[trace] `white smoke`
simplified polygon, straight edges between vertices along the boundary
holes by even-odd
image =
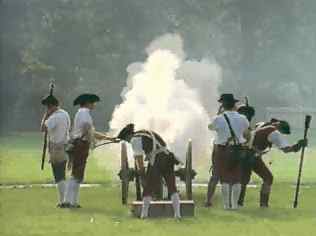
[[[183,48],[183,42],[180,36],[176,34],[167,34],[155,40],[148,46],[146,50],[148,57],[144,63],[138,62],[130,64],[127,69],[128,74],[127,85],[122,92],[122,96],[123,102],[115,108],[110,125],[111,130],[116,133],[128,123],[134,123],[137,129],[148,129],[153,130],[160,134],[167,143],[169,148],[180,158],[184,161],[188,140],[192,138],[193,146],[193,152],[194,158],[201,157],[208,152],[211,144],[211,134],[207,128],[210,121],[210,116],[215,115],[217,108],[216,99],[218,96],[217,90],[221,77],[221,68],[215,63],[207,59],[197,60],[187,60]]]

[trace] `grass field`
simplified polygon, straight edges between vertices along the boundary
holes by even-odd
[[[237,212],[229,212],[222,210],[219,190],[215,197],[215,207],[211,209],[202,208],[206,188],[200,188],[194,189],[194,196],[196,203],[196,217],[177,222],[171,219],[148,220],[142,221],[134,218],[130,215],[127,207],[123,207],[120,203],[119,185],[115,174],[118,161],[111,153],[104,150],[97,150],[89,161],[86,182],[95,183],[102,183],[101,187],[81,189],[81,203],[84,208],[77,210],[63,210],[55,208],[56,198],[56,192],[54,188],[43,188],[39,187],[16,189],[0,189],[0,236],[28,235],[32,236],[41,235],[135,235],[139,236],[164,235],[231,235],[237,236],[252,235],[260,236],[267,235],[307,235],[314,235],[316,230],[316,177],[315,168],[316,164],[314,147],[315,143],[312,139],[311,146],[307,152],[304,168],[303,183],[307,185],[302,187],[299,209],[291,209],[294,190],[293,184],[296,178],[298,165],[298,154],[287,156],[275,151],[268,155],[273,159],[272,169],[275,175],[275,182],[271,199],[271,208],[263,210],[258,208],[258,188],[249,189],[246,201],[248,206]],[[13,184],[51,183],[51,175],[49,166],[47,164],[44,172],[40,171],[41,140],[39,134],[14,134],[0,138],[0,185]],[[198,167],[199,175],[198,181],[205,181],[208,176],[207,173],[208,165]],[[254,182],[258,182],[258,178],[254,178]]]

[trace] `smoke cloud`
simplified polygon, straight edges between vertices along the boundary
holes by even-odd
[[[209,151],[212,137],[207,128],[210,121],[210,116],[215,115],[217,108],[216,99],[218,96],[217,88],[221,80],[221,68],[216,62],[208,59],[196,60],[188,60],[184,51],[182,38],[176,34],[168,34],[160,37],[150,43],[146,50],[148,56],[146,62],[137,62],[130,64],[127,68],[128,75],[126,87],[122,91],[121,95],[123,100],[115,109],[110,124],[110,128],[112,132],[116,133],[128,123],[134,123],[137,129],[148,129],[153,130],[160,134],[167,143],[170,150],[174,152],[181,160],[185,160],[186,147],[189,139],[192,139],[193,145],[193,154],[195,159],[203,156]]]

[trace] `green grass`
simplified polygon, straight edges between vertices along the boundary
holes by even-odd
[[[48,183],[52,182],[52,175],[50,165],[47,161],[45,164],[44,172],[40,170],[40,166],[42,153],[42,136],[38,133],[21,133],[19,134],[14,134],[4,137],[0,137],[0,184],[19,184],[42,183]],[[90,155],[87,167],[86,176],[86,182],[91,183],[107,183],[113,176],[113,171],[106,171],[106,167],[109,167],[106,162],[106,158],[109,158],[111,165],[115,158],[108,152],[103,149],[94,152]],[[119,160],[116,161],[118,164]]]
[[[306,154],[303,177],[303,183],[313,184],[309,187],[302,187],[300,198],[300,204],[298,209],[291,209],[294,191],[293,183],[296,179],[299,158],[299,154],[284,155],[277,151],[273,151],[269,156],[273,159],[272,167],[275,177],[271,199],[271,208],[263,210],[258,207],[258,188],[249,188],[246,203],[246,207],[237,212],[229,212],[222,210],[220,194],[218,190],[215,197],[215,207],[211,209],[206,209],[202,207],[205,195],[206,188],[194,189],[194,198],[196,202],[196,216],[177,222],[172,219],[162,219],[141,221],[131,216],[128,208],[120,205],[120,190],[116,175],[118,169],[119,161],[113,153],[104,149],[100,149],[94,152],[89,159],[86,182],[97,183],[102,183],[101,187],[81,189],[81,203],[84,208],[77,210],[56,209],[55,205],[57,196],[55,188],[42,188],[38,187],[19,189],[0,189],[0,236],[75,235],[134,235],[141,236],[170,235],[174,236],[191,235],[207,235],[262,236],[266,235],[307,236],[314,235],[316,228],[316,188],[314,184],[316,179],[315,167],[316,165],[314,143]],[[40,170],[41,147],[41,136],[37,134],[15,134],[0,138],[0,184],[27,183],[47,183],[52,181],[50,169],[47,164],[44,172]],[[207,180],[208,176],[208,164],[199,166],[199,181]],[[132,190],[131,192],[130,201],[135,198]],[[258,178],[254,178],[254,182],[258,182]]]
[[[42,136],[38,133],[18,133],[4,137],[0,137],[0,184],[11,184],[16,183],[20,184],[29,183],[47,183],[52,182],[52,178],[51,169],[48,162],[46,163],[45,170],[41,172],[40,167],[42,144]],[[116,175],[118,171],[120,161],[118,156],[112,153],[119,153],[119,150],[112,151],[107,148],[101,148],[92,152],[89,158],[87,168],[85,181],[89,183],[106,183],[110,180],[118,180]],[[286,155],[277,150],[274,150],[264,157],[267,161],[272,160],[272,168],[276,182],[289,183],[296,182],[300,153],[290,154]],[[307,149],[305,158],[303,176],[303,182],[310,184],[316,183],[316,174],[315,170],[316,164],[316,139],[310,141],[311,147]],[[199,165],[195,167],[198,172],[197,181],[207,181],[209,175],[208,171],[210,166],[210,156],[199,159]],[[300,137],[299,132],[295,132],[290,138],[292,143]],[[253,180],[258,183],[258,179],[254,174]],[[114,148],[119,146],[114,145]]]
[[[212,235],[223,236],[230,235],[239,236],[267,235],[308,236],[313,235],[316,229],[316,209],[315,204],[316,189],[303,189],[301,203],[299,209],[291,209],[290,206],[293,193],[293,187],[278,185],[274,186],[272,198],[272,208],[263,210],[257,207],[258,189],[250,189],[247,200],[248,206],[237,212],[223,211],[217,194],[215,199],[216,207],[211,209],[206,209],[201,206],[203,201],[205,189],[198,189],[195,193],[196,205],[196,216],[177,222],[172,219],[161,219],[141,221],[132,217],[129,213],[128,208],[121,205],[119,199],[119,187],[110,185],[97,188],[81,190],[81,204],[85,207],[78,210],[57,209],[54,207],[56,193],[54,189],[45,189],[41,188],[2,190],[0,196],[1,208],[0,235],[5,236],[67,235],[133,235],[137,236],[171,235],[175,236],[186,235]]]

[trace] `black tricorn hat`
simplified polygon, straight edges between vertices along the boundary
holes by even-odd
[[[74,106],[79,105],[83,105],[87,103],[92,103],[99,102],[100,100],[99,96],[98,96],[94,94],[83,94],[79,95],[74,101],[73,104]]]
[[[236,99],[235,99],[233,94],[222,94],[219,99],[218,102],[223,103],[236,103],[240,101]]]
[[[131,124],[126,125],[119,133],[117,137],[119,139],[126,140],[126,138],[130,135],[134,133],[134,124],[130,123]]]
[[[286,134],[291,134],[291,130],[290,125],[287,121],[283,120],[280,120],[279,123],[279,129],[281,133]]]
[[[41,100],[41,104],[46,106],[49,105],[57,106],[59,105],[59,101],[58,100],[55,96],[51,95],[49,95],[45,97]]]
[[[244,104],[240,106],[239,106],[237,110],[238,112],[239,113],[245,115],[250,122],[251,120],[255,115],[255,111],[254,107],[245,105]]]

